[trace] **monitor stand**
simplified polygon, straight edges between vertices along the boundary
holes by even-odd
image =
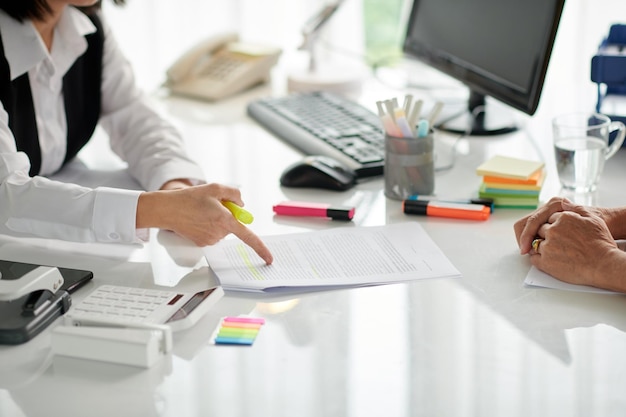
[[[457,134],[476,136],[491,136],[507,134],[515,131],[519,128],[514,120],[512,111],[508,110],[503,106],[499,106],[492,103],[488,104],[484,95],[471,90],[467,110],[460,112],[437,123],[436,127],[441,130]]]

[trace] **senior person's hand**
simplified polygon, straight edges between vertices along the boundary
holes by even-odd
[[[603,216],[608,216],[612,212],[601,209],[580,206],[561,198],[555,198],[539,209],[515,223],[514,227],[521,253],[530,255],[531,263],[539,269],[564,282],[586,285],[626,292],[626,276],[623,271],[626,270],[626,253],[619,248]]]
[[[546,223],[553,214],[564,211],[573,210],[577,207],[582,207],[576,205],[567,199],[562,197],[554,197],[544,205],[533,212],[517,221],[514,225],[514,229],[521,255],[528,253],[532,248],[532,243],[538,233],[540,227]],[[611,209],[603,209],[591,207],[586,207],[587,211],[601,218],[606,222],[614,217]]]

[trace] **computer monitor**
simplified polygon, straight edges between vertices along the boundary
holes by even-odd
[[[508,133],[517,128],[512,118],[510,123],[500,116],[490,113],[489,106],[485,107],[485,97],[490,96],[529,115],[534,114],[538,105],[553,45],[565,0],[414,0],[408,23],[403,49],[406,56],[418,59],[467,85],[470,91],[465,121],[449,119],[440,123],[439,128],[478,135],[488,135]]]

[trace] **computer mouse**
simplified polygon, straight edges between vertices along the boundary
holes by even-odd
[[[355,186],[357,177],[355,171],[335,159],[325,156],[314,155],[305,157],[304,159],[287,167],[282,174],[280,180],[280,184],[286,187],[311,188],[325,189],[339,191],[345,191]]]

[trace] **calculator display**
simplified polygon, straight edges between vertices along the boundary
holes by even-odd
[[[195,294],[180,308],[165,322],[168,323],[182,319],[186,317],[194,311],[197,306],[201,304],[201,302],[208,298],[215,290],[214,288],[199,292]]]

